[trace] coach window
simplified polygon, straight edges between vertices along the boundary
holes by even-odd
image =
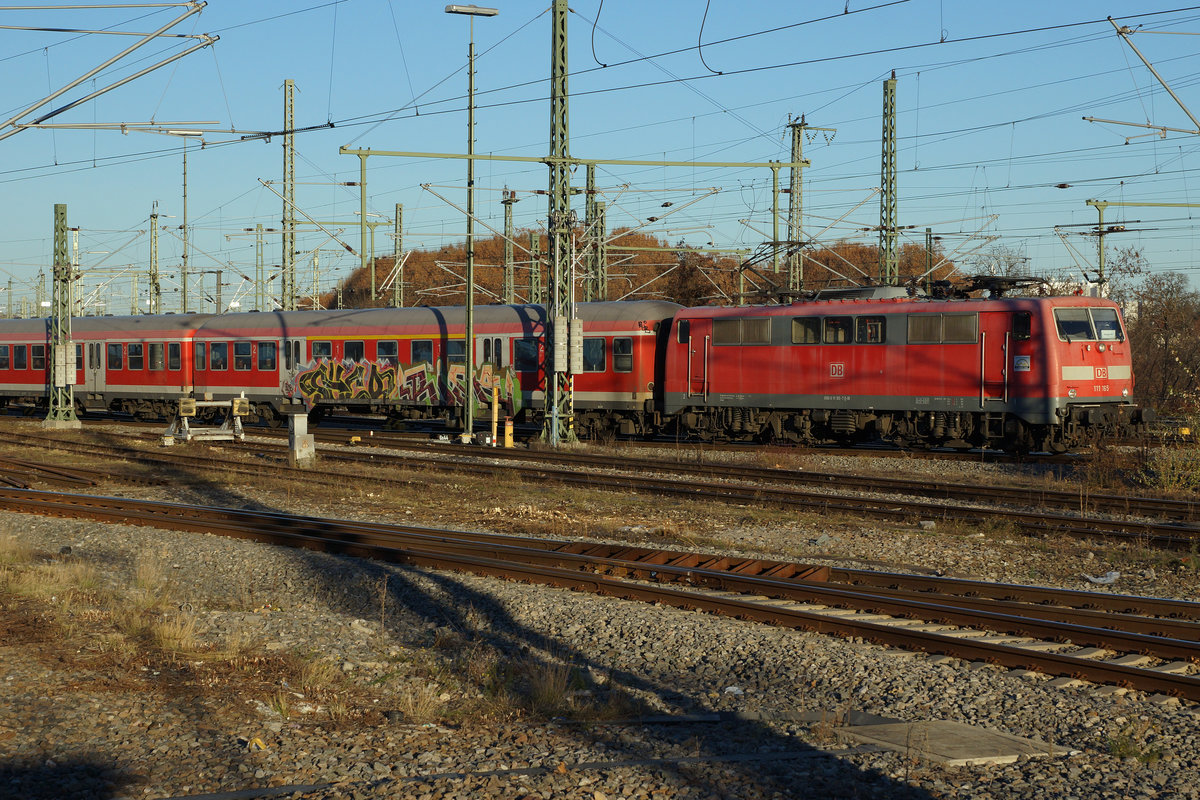
[[[690,339],[690,320],[683,319],[685,320],[679,320],[677,324],[677,343],[687,343]]]
[[[82,344],[77,343],[75,346],[75,369],[79,371],[84,369],[84,353]]]
[[[130,343],[128,346],[128,369],[133,370],[140,370],[144,369],[144,345],[141,343]]]
[[[248,341],[238,341],[233,344],[233,363],[235,371],[248,371],[252,369],[252,343]]]
[[[168,370],[177,371],[181,369],[181,344],[178,342],[171,342],[167,344],[167,366]]]
[[[0,369],[6,370],[10,368],[10,345],[0,345]]]
[[[365,347],[363,341],[346,341],[344,344],[344,359],[356,363],[365,360]]]
[[[163,343],[148,343],[149,369],[159,371],[164,369],[165,360],[164,355],[164,347]]]
[[[273,372],[277,367],[277,343],[274,341],[265,341],[257,343],[257,370]]]
[[[27,349],[27,345],[13,345],[13,369],[23,370],[28,368]]]
[[[792,318],[792,344],[818,344],[821,339],[821,319],[817,317]]]
[[[226,370],[228,367],[228,342],[214,342],[210,344],[209,352],[209,368],[212,370]]]
[[[31,367],[35,370],[44,370],[46,366],[45,353],[45,345],[31,345]]]
[[[444,357],[448,363],[455,364],[461,364],[465,363],[465,343],[461,340],[447,340],[444,353]]]
[[[1117,312],[1114,308],[1095,307],[1090,309],[1094,326],[1098,339],[1102,341],[1123,341],[1123,336]]]
[[[332,359],[332,343],[329,341],[312,341],[312,359],[315,361],[319,359]]]
[[[414,340],[412,343],[412,359],[413,363],[432,363],[433,357],[433,349],[431,340]]]
[[[398,362],[398,345],[396,341],[386,340],[376,342],[376,358],[379,363],[395,366]]]
[[[118,343],[108,343],[106,351],[106,365],[108,370],[118,370],[122,369],[123,359],[123,345]]]
[[[583,372],[604,372],[606,368],[606,346],[605,339],[600,337],[584,337],[583,342]]]
[[[519,372],[536,372],[538,368],[538,343],[536,339],[528,338],[513,340],[514,367]]]
[[[972,344],[977,341],[978,315],[973,313],[966,314],[943,314],[943,331],[942,342],[947,343],[968,343]]]
[[[207,345],[203,342],[197,342],[194,346],[194,362],[196,370],[205,370],[207,363]]]
[[[493,350],[491,338],[485,338],[483,341],[483,363],[492,363],[493,359],[492,349]]]
[[[852,328],[853,318],[845,316],[828,317],[823,320],[824,326],[823,342],[829,344],[839,344],[852,342]]]
[[[856,343],[883,343],[886,335],[886,321],[884,316],[868,316],[856,318]]]
[[[1067,341],[1082,340],[1091,340],[1095,338],[1087,308],[1081,307],[1074,308],[1054,308],[1054,313],[1059,337]]]
[[[614,337],[613,342],[613,372],[624,373],[632,372],[633,368],[633,362],[632,337]]]

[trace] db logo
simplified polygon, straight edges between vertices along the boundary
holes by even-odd
[[[1107,367],[1095,367],[1095,379],[1108,379],[1108,371]]]
[[[844,363],[830,363],[830,378],[844,378]]]

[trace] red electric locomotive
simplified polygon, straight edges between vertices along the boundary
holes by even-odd
[[[832,292],[819,299],[782,306],[691,308],[677,314],[667,344],[662,412],[670,427],[680,434],[701,437],[769,438],[795,442],[852,442],[879,438],[898,443],[1063,451],[1103,436],[1128,432],[1149,415],[1133,405],[1131,356],[1117,305],[1107,300],[1080,296],[979,299],[916,299],[898,287]]]

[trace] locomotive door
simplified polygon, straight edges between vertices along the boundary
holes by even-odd
[[[1007,402],[1009,393],[1009,377],[1007,359],[1007,354],[1011,344],[1012,316],[1010,312],[980,313],[980,404],[982,408],[990,399]]]
[[[686,341],[686,361],[688,396],[706,399],[709,386],[709,356],[711,348],[712,321],[705,319],[693,319],[680,321],[680,339]]]

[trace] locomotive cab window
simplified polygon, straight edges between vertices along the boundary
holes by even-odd
[[[1018,340],[1027,340],[1031,338],[1032,332],[1032,313],[1028,311],[1018,311],[1013,314],[1012,331],[1013,337]]]
[[[885,339],[886,324],[884,316],[856,317],[856,343],[883,343]]]
[[[853,342],[852,331],[853,318],[848,316],[840,316],[838,317],[828,317],[824,319],[824,330],[823,341],[827,344],[841,344]]]
[[[632,337],[614,337],[613,342],[613,368],[614,372],[625,373],[632,372],[633,366]]]
[[[679,320],[677,324],[677,343],[687,343],[690,339],[690,320],[683,319],[685,320]]]
[[[167,344],[167,366],[168,370],[177,371],[181,369],[181,343],[177,342],[171,342]]]
[[[1090,309],[1092,319],[1097,338],[1102,341],[1123,341],[1123,336],[1117,311],[1112,308],[1099,307]]]
[[[35,370],[43,370],[46,368],[45,349],[45,345],[31,345],[31,367]]]
[[[349,361],[358,362],[365,360],[365,347],[363,341],[346,341],[344,344],[344,359]]]
[[[252,343],[248,341],[239,341],[233,343],[233,365],[235,371],[249,371],[252,367]]]
[[[817,317],[801,317],[792,319],[792,336],[791,340],[793,344],[819,344],[821,340],[821,319]]]
[[[164,355],[164,344],[160,342],[158,343],[148,343],[149,367],[151,370],[160,371],[164,369],[165,360]]]
[[[6,370],[10,368],[10,345],[0,345],[0,369]]]
[[[315,361],[319,359],[332,359],[332,342],[328,341],[314,341],[312,344],[312,359]]]
[[[108,343],[106,351],[106,362],[108,370],[121,370],[123,367],[123,348],[122,344],[116,343]]]
[[[606,343],[604,338],[594,337],[585,337],[583,341],[583,362],[584,372],[604,372],[606,368]]]
[[[140,370],[144,369],[144,345],[141,343],[130,343],[128,346],[128,369],[133,370]]]
[[[514,367],[519,372],[536,372],[538,368],[538,344],[536,339],[529,338],[513,340]]]
[[[257,368],[261,371],[275,371],[277,366],[277,343],[274,341],[264,341],[257,344]]]
[[[1072,308],[1057,308],[1053,311],[1059,337],[1065,341],[1092,340],[1096,338],[1093,330],[1090,316],[1087,308],[1079,307]]]
[[[412,342],[412,359],[413,363],[432,363],[432,340],[416,340]]]

